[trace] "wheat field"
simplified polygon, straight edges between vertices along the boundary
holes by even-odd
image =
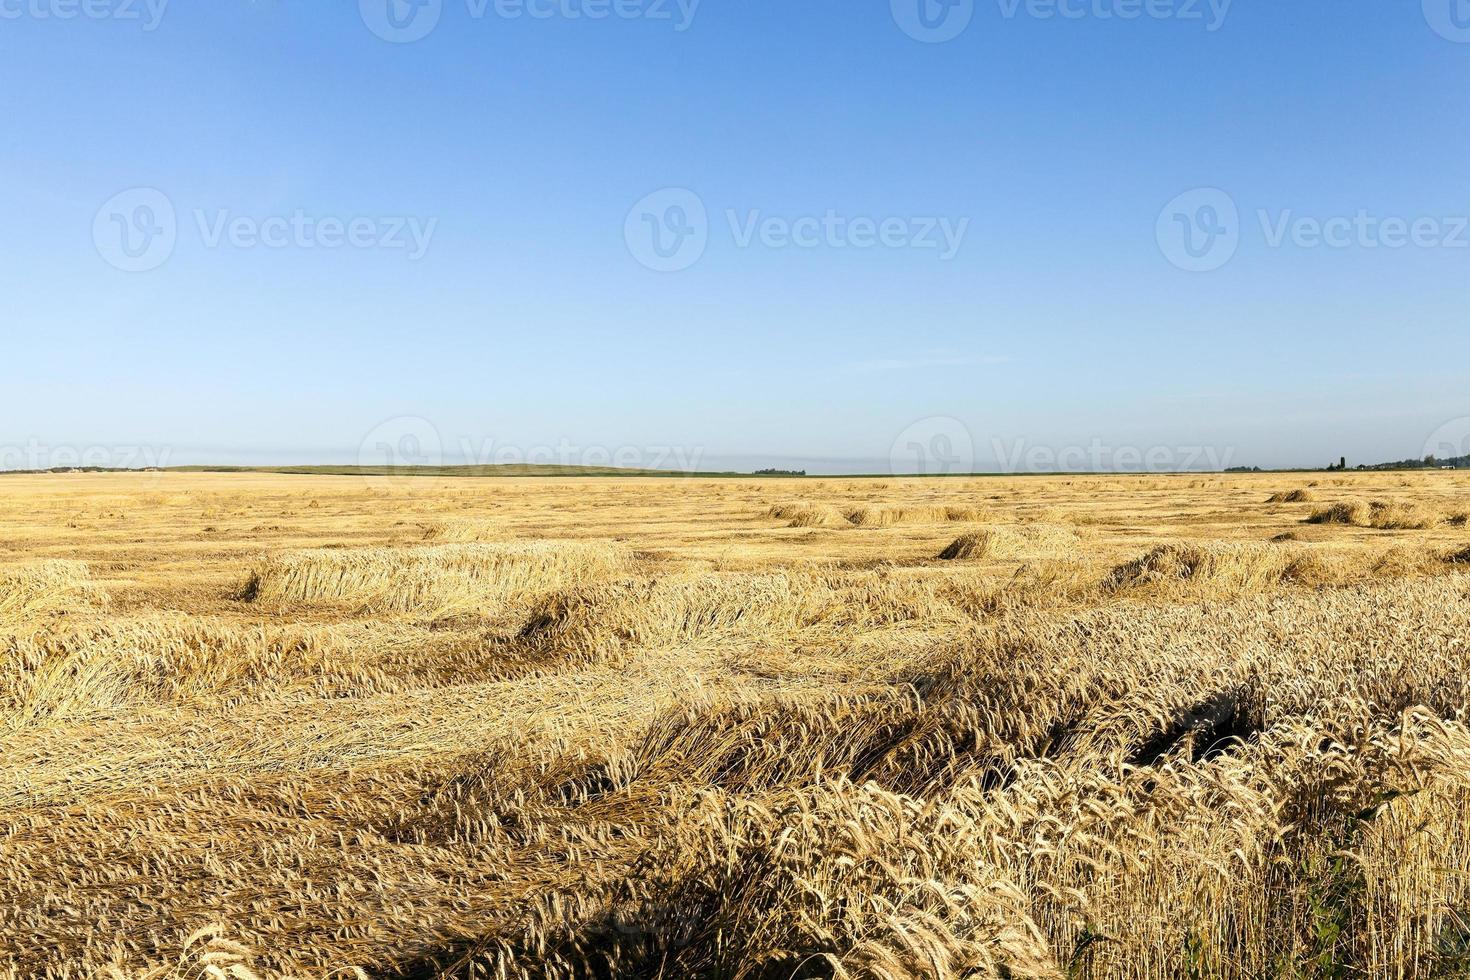
[[[774,980],[1012,977],[1454,977],[1470,972],[1470,473],[882,479],[468,479],[179,474],[48,475],[0,477],[0,976],[15,978],[486,978]]]

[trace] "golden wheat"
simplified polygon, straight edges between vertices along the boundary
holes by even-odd
[[[629,565],[631,553],[610,543],[541,542],[526,544],[472,544],[403,549],[314,550],[267,556],[250,574],[241,594],[248,601],[265,604],[316,603],[347,604],[365,613],[413,613],[428,616],[444,616],[459,612],[498,613],[511,604],[568,586],[612,576]]]
[[[0,536],[11,553],[0,580],[0,978],[7,980],[318,980],[377,977],[957,980],[981,977],[1450,977],[1470,973],[1470,574],[1462,515],[1470,479],[1437,473],[1335,475],[1330,492],[1350,501],[1301,520],[1313,491],[1278,492],[1269,475],[961,480],[375,481],[248,474],[9,477],[0,494]]]
[[[1013,526],[992,526],[956,539],[938,556],[941,561],[977,558],[998,559],[1056,557],[1075,550],[1081,542],[1076,529],[1045,523]]]
[[[1338,503],[1316,511],[1307,519],[1310,524],[1338,524],[1386,530],[1420,530],[1431,526],[1437,521],[1433,515],[1418,505],[1395,502],[1376,501],[1366,504],[1359,502]]]

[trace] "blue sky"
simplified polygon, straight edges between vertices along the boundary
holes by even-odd
[[[635,450],[624,462],[696,459],[706,468],[799,465],[822,472],[883,472],[915,453],[989,469],[1030,452],[1102,461],[1162,447],[1168,468],[1209,464],[1280,466],[1415,456],[1439,427],[1469,415],[1470,179],[1470,2],[1214,0],[976,0],[786,0],[523,0],[434,0],[421,10],[399,1],[0,0],[0,312],[8,347],[0,465],[65,449],[149,447],[170,462],[358,462],[379,453],[491,462],[486,455]],[[686,247],[663,259],[651,247],[654,229]]]

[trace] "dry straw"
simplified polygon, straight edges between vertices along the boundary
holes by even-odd
[[[1371,503],[1351,502],[1342,502],[1317,510],[1306,520],[1310,524],[1334,524],[1385,530],[1420,530],[1433,526],[1438,519],[1425,508],[1415,504],[1376,501]]]
[[[767,515],[771,519],[787,521],[789,527],[796,528],[825,527],[847,527],[851,526],[845,514],[835,507],[828,505],[791,504],[774,506],[768,510]]]
[[[1258,591],[1285,584],[1321,585],[1332,578],[1333,572],[1324,560],[1314,552],[1264,544],[1209,542],[1165,544],[1157,547],[1141,558],[1117,567],[1106,584],[1115,591],[1175,588],[1185,586],[1195,589],[1221,592]]]
[[[968,505],[913,505],[909,506],[867,505],[843,508],[829,503],[799,502],[772,506],[765,513],[766,518],[787,521],[791,527],[830,527],[885,528],[985,521],[991,517],[989,509]]]
[[[323,604],[355,607],[365,614],[412,614],[431,618],[468,613],[497,616],[515,604],[565,587],[614,576],[628,567],[632,558],[629,550],[606,542],[540,542],[527,544],[463,544],[404,549],[309,550],[268,556],[252,571],[241,593],[246,601],[268,605]]]
[[[847,519],[853,526],[861,528],[883,528],[910,525],[939,524],[957,522],[981,522],[990,518],[991,512],[985,508],[967,505],[898,507],[886,506],[860,506],[847,512]]]
[[[88,569],[84,563],[67,561],[45,561],[0,568],[0,632],[38,625],[41,620],[55,614],[85,610],[95,603],[105,601],[105,595],[91,586]]]
[[[1470,974],[1470,649],[1470,554],[1444,523],[1403,518],[1448,512],[1466,489],[1451,476],[1415,475],[1411,493],[1370,475],[1343,475],[1340,494],[1402,499],[1395,509],[1347,506],[1349,525],[1405,527],[1394,537],[1301,527],[1298,514],[1262,509],[1267,478],[791,483],[789,493],[814,497],[765,512],[770,481],[679,481],[513,485],[426,481],[401,490],[298,477],[143,497],[101,476],[62,497],[0,497],[11,549],[43,557],[0,571],[0,978],[7,980],[336,980],[367,975],[523,980],[655,977],[717,980],[961,980],[998,976],[1066,978],[1452,977]],[[103,605],[83,565],[43,559],[84,555],[114,595]],[[845,533],[789,533],[756,521],[767,520]],[[1318,544],[1264,541],[1292,527]],[[238,569],[265,548],[242,594]]]
[[[1029,524],[1012,526],[993,526],[959,537],[938,556],[940,560],[1043,558],[1057,558],[1074,551],[1081,542],[1076,529],[1052,524]]]
[[[1296,490],[1273,493],[1267,503],[1277,504],[1288,503],[1300,503],[1315,502],[1318,496],[1310,490],[1304,489],[1296,489]]]

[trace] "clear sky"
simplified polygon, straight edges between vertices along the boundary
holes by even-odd
[[[1163,448],[1161,468],[1375,461],[1418,455],[1439,427],[1470,415],[1470,2],[1444,0],[1030,0],[171,0],[0,0],[0,325],[6,341],[0,467],[66,450],[149,448],[169,462],[354,462],[387,453],[489,463],[552,449],[574,463],[624,449],[623,462],[875,472],[930,455],[987,469],[1066,456],[1068,468],[1112,468],[1115,455]]]

